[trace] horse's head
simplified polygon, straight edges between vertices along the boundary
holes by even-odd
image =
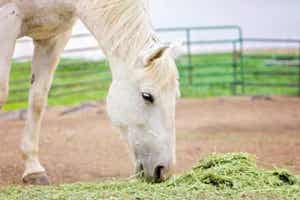
[[[108,113],[113,123],[121,129],[121,131],[126,137],[134,159],[137,172],[141,172],[145,177],[155,182],[159,182],[164,180],[168,177],[175,162],[175,107],[176,99],[179,95],[178,71],[175,64],[174,57],[175,46],[171,45],[166,45],[155,48],[143,53],[132,69],[126,72],[122,71],[114,80],[110,88],[109,94],[107,99]],[[115,71],[122,70],[117,68]]]

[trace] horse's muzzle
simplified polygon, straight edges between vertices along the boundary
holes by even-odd
[[[171,175],[169,168],[166,167],[162,165],[159,165],[155,167],[152,173],[147,172],[143,165],[141,164],[140,164],[137,169],[137,173],[141,176],[145,178],[148,182],[156,183],[160,183],[168,179]]]

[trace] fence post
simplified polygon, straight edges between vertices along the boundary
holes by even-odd
[[[234,95],[238,94],[237,93],[237,55],[238,57],[237,52],[237,48],[236,41],[233,41],[233,48],[232,59],[233,75],[232,91],[233,96]]]
[[[188,73],[189,79],[189,84],[192,85],[193,83],[193,72],[192,59],[191,44],[191,29],[189,28],[187,28],[186,31],[187,46],[188,60],[188,65],[189,75]]]
[[[298,95],[300,98],[300,40],[299,42],[298,45],[299,43],[298,52]]]
[[[240,53],[240,68],[241,78],[242,92],[243,96],[245,93],[245,79],[244,66],[245,68],[244,63],[244,42],[243,33],[241,28],[239,28],[239,36],[240,50],[239,55]]]

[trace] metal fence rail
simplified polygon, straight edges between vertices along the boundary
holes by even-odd
[[[280,94],[300,96],[300,40],[291,39],[261,38],[243,38],[243,44],[259,43],[276,45],[281,44],[285,44],[291,47],[283,49],[279,49],[278,52],[272,52],[271,49],[269,53],[261,52],[244,52],[243,54],[244,60],[249,61],[255,60],[264,65],[259,68],[253,69],[249,63],[245,63],[243,67],[245,70],[244,74],[248,75],[264,77],[264,80],[257,80],[254,82],[246,78],[243,83],[244,87],[259,87],[264,88],[269,87],[276,88],[280,88],[284,91]],[[276,79],[273,77],[279,77],[283,80]]]
[[[296,95],[300,96],[300,40],[290,39],[248,38],[243,38],[243,34],[242,29],[238,26],[212,26],[210,27],[194,27],[170,28],[156,29],[161,34],[171,34],[180,35],[186,49],[186,54],[179,59],[178,63],[181,79],[181,86],[184,95],[195,94],[199,96],[216,95],[271,95],[275,94],[284,95]],[[108,66],[105,61],[84,60],[76,59],[64,59],[59,65],[50,94],[50,98],[61,98],[76,94],[93,93],[96,89],[106,91],[109,86],[111,78]],[[30,69],[29,63],[23,62],[31,59],[31,56],[22,56],[14,58],[15,63],[12,69],[12,74],[9,104],[20,103],[27,101],[29,86]],[[97,45],[80,48],[74,48],[65,50],[64,54],[81,53],[99,51]],[[208,39],[194,37],[200,34],[211,31],[226,31],[231,33],[230,37],[220,37],[221,33],[214,37],[212,33]],[[80,39],[92,37],[90,34],[77,34],[72,36],[72,39]],[[202,50],[211,46],[221,49],[213,52]],[[19,44],[26,44],[32,42],[26,39],[18,41]],[[259,44],[259,48],[253,50],[252,44]],[[273,48],[263,49],[271,44]]]

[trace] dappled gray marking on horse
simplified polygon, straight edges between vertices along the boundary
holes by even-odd
[[[10,67],[10,63],[17,37],[29,36],[33,38],[35,47],[32,63],[32,73],[28,113],[21,146],[25,162],[25,170],[23,176],[24,182],[34,184],[50,184],[45,170],[38,159],[39,147],[39,136],[43,114],[54,72],[59,61],[59,57],[68,41],[71,35],[71,30],[77,18],[81,19],[97,40],[101,48],[109,61],[113,79],[107,99],[107,112],[113,124],[118,127],[127,140],[137,171],[142,170],[145,176],[154,181],[163,181],[168,175],[175,162],[175,106],[176,98],[179,94],[178,74],[174,59],[178,45],[161,43],[153,29],[148,11],[148,0],[57,0],[35,1],[6,0],[0,2],[0,41],[2,45],[0,52],[0,107],[7,100]]]
[[[33,73],[31,77],[30,82],[31,85],[34,84],[35,80],[35,74]]]

